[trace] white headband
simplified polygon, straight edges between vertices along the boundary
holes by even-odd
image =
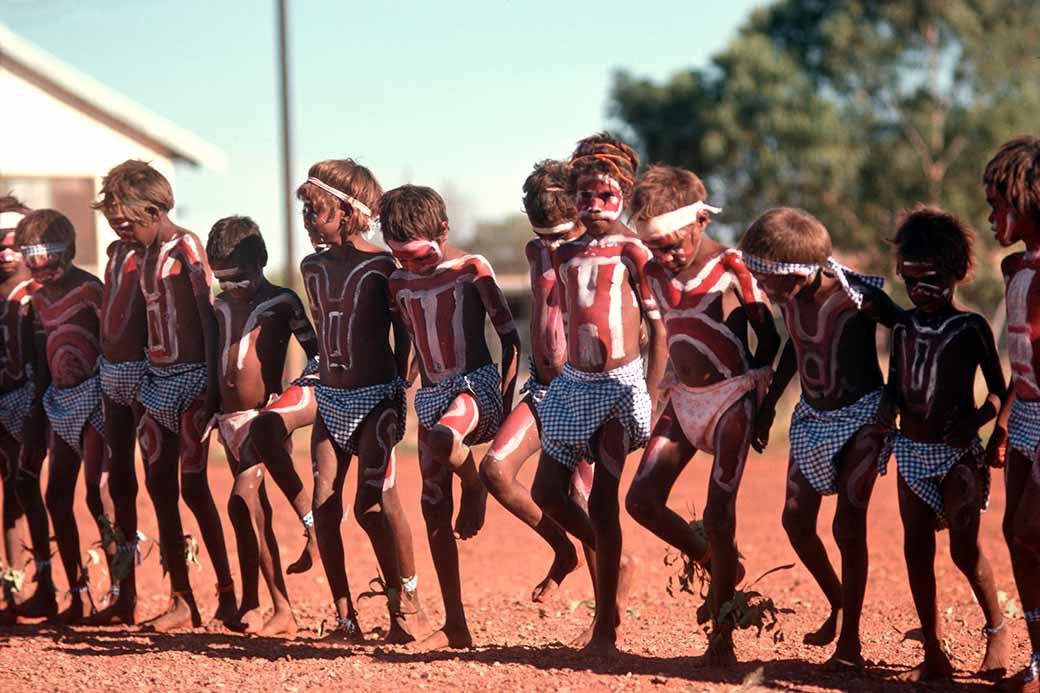
[[[20,221],[25,218],[26,215],[22,213],[13,211],[0,213],[0,229],[8,229],[15,228]]]
[[[753,272],[764,274],[809,276],[820,270],[829,270],[836,276],[843,290],[858,308],[862,307],[863,295],[861,291],[849,283],[848,276],[876,289],[881,289],[884,284],[884,277],[860,274],[843,265],[830,256],[823,265],[778,262],[761,258],[743,253],[742,258],[747,268]]]
[[[637,223],[640,237],[645,238],[651,238],[667,234],[682,228],[696,221],[700,212],[705,210],[713,214],[719,214],[723,209],[709,205],[702,201],[694,203],[651,218],[644,223]]]
[[[432,249],[440,252],[440,246],[432,241],[424,239],[415,239],[404,242],[399,242],[387,240],[387,244],[391,249],[411,253],[417,253],[425,249]]]
[[[533,232],[539,235],[552,235],[568,231],[574,227],[574,221],[569,221],[550,227],[532,227]]]
[[[215,277],[219,279],[225,277],[235,276],[241,272],[240,268],[236,266],[231,268],[219,270],[213,270],[212,273]]]
[[[347,203],[367,217],[371,218],[372,214],[371,209],[366,205],[355,198],[327,184],[315,177],[309,177],[307,181],[343,201]]]

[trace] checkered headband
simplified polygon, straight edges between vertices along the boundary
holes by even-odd
[[[819,270],[826,270],[834,273],[845,292],[858,308],[862,307],[863,296],[862,292],[850,283],[847,274],[859,281],[878,290],[884,286],[884,277],[860,274],[843,265],[830,256],[823,265],[779,262],[758,257],[744,253],[743,258],[746,267],[753,272],[764,274],[809,276]]]

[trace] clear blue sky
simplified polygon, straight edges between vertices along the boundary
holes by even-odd
[[[337,2],[330,0],[290,0],[290,43],[294,129],[293,181],[302,181],[311,162],[326,158],[354,157],[372,169],[386,190],[406,182],[435,186],[449,201],[453,226],[464,233],[476,220],[497,218],[520,209],[520,186],[536,159],[566,156],[577,139],[610,125],[606,110],[611,74],[617,67],[660,79],[683,67],[703,64],[729,41],[758,0],[706,3],[675,0],[642,3],[611,0],[575,3],[544,0],[476,0],[439,2]],[[282,264],[282,225],[275,40],[275,1],[130,0],[3,0],[0,19],[14,31],[73,66],[225,150],[229,164],[224,173],[180,167],[175,191],[181,222],[204,236],[215,219],[233,213],[249,214],[265,229],[274,267]],[[298,258],[308,247],[298,218],[294,232]]]

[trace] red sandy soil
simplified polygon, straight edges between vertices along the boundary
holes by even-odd
[[[376,643],[388,619],[380,599],[361,600],[358,610],[371,644],[351,648],[323,643],[317,636],[321,623],[334,621],[322,568],[287,579],[301,632],[295,641],[263,639],[226,632],[197,631],[158,635],[120,627],[59,629],[38,624],[0,628],[0,691],[173,688],[187,690],[437,689],[550,690],[669,687],[686,690],[912,690],[888,677],[919,662],[921,643],[903,636],[917,626],[903,563],[894,473],[880,480],[870,511],[870,578],[863,621],[864,656],[878,664],[864,675],[826,673],[819,668],[831,651],[801,644],[803,634],[818,627],[827,613],[825,600],[807,572],[799,565],[780,524],[786,465],[782,448],[767,457],[752,456],[746,471],[738,509],[738,540],[752,578],[775,566],[795,562],[795,568],[768,576],[758,588],[795,613],[781,617],[785,640],[775,645],[770,634],[737,633],[736,642],[740,665],[723,669],[698,667],[695,657],[705,649],[706,638],[692,616],[699,601],[686,594],[670,597],[665,588],[676,568],[664,565],[665,545],[624,516],[625,547],[639,558],[640,569],[620,639],[621,659],[608,662],[580,658],[565,645],[581,632],[592,617],[590,580],[580,567],[547,605],[532,604],[529,594],[549,566],[550,553],[535,535],[490,499],[486,525],[477,538],[460,544],[465,603],[476,648],[420,655]],[[937,565],[941,621],[959,671],[955,681],[930,685],[931,690],[988,690],[990,685],[969,674],[982,660],[982,617],[965,580],[950,562],[945,534],[940,538]],[[1012,666],[1015,671],[1027,662],[1027,641],[1000,526],[1004,484],[995,475],[993,499],[983,522],[983,541],[996,573],[1014,639]],[[414,453],[401,453],[398,479],[415,535],[421,592],[428,615],[439,625],[442,611],[419,506],[420,478]],[[353,595],[359,594],[377,571],[367,538],[349,515],[343,526]],[[162,579],[156,549],[139,569],[139,618],[154,616],[167,604],[168,584]],[[698,455],[674,489],[672,505],[686,514],[703,506],[709,458]],[[283,566],[298,555],[303,543],[299,523],[285,499],[272,486],[276,530],[282,546]],[[205,621],[215,608],[214,576],[204,549],[201,569],[191,568],[192,579]],[[221,455],[215,451],[209,476],[220,505],[227,499],[232,480]],[[141,528],[150,539],[157,535],[154,516],[142,483],[140,499]],[[834,498],[825,500],[819,525],[833,559],[839,556],[829,531]],[[97,539],[81,496],[79,512],[83,543]],[[94,599],[108,587],[101,566],[94,569]],[[237,572],[232,530],[224,521],[233,568]],[[626,488],[639,458],[630,457],[622,489]],[[309,480],[309,462],[298,453],[297,468]],[[190,513],[183,509],[186,530],[199,536]],[[534,460],[522,475],[529,483]],[[56,561],[56,580],[65,579]],[[303,437],[296,451],[307,450]]]

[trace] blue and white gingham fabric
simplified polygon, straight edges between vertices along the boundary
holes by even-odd
[[[174,433],[180,433],[181,416],[205,390],[207,385],[207,366],[203,363],[184,363],[161,367],[149,364],[140,388],[138,399],[149,415],[165,428]]]
[[[0,423],[6,431],[20,443],[22,439],[22,432],[25,420],[31,406],[35,392],[35,382],[30,378],[17,387],[0,395]]]
[[[896,433],[893,446],[898,472],[909,488],[935,512],[940,521],[940,527],[945,527],[948,520],[945,516],[942,489],[942,483],[946,476],[961,459],[970,454],[974,467],[982,474],[981,507],[986,508],[988,504],[990,480],[989,470],[984,461],[984,452],[980,440],[976,435],[967,448],[954,448],[941,443],[924,443],[912,440],[901,433]]]
[[[436,384],[418,389],[415,396],[414,404],[418,421],[427,430],[431,429],[440,419],[457,397],[466,391],[476,398],[479,415],[477,427],[464,438],[463,442],[467,445],[477,445],[491,440],[497,432],[503,417],[503,405],[501,391],[501,378],[496,364],[488,364],[470,372],[448,378]]]
[[[885,278],[878,276],[861,274],[843,265],[833,258],[828,258],[824,265],[779,262],[750,255],[743,253],[743,260],[746,267],[753,272],[763,274],[788,275],[792,274],[806,276],[810,275],[821,269],[827,270],[833,273],[839,281],[844,291],[859,309],[862,305],[863,296],[861,291],[850,283],[849,278],[876,289],[883,288]]]
[[[319,355],[309,359],[300,375],[296,378],[292,380],[290,384],[294,386],[312,387],[318,384],[319,380]]]
[[[99,372],[102,391],[110,400],[125,407],[131,407],[137,402],[141,384],[148,369],[148,360],[129,361],[113,363],[101,356]]]
[[[550,386],[542,383],[538,380],[536,376],[532,374],[521,388],[520,392],[521,396],[526,394],[530,396],[530,401],[533,407],[537,408],[548,393]]]
[[[844,446],[860,428],[875,421],[877,410],[881,400],[882,389],[878,388],[851,404],[834,410],[820,410],[809,405],[803,397],[798,403],[792,416],[790,434],[790,447],[792,460],[817,493],[824,495],[837,494],[838,456]],[[879,457],[878,463],[880,475],[886,474],[890,449],[887,445]]]
[[[394,446],[403,438],[406,420],[406,399],[405,392],[410,384],[406,380],[399,378],[391,382],[358,388],[339,388],[327,386],[317,382],[305,385],[315,387],[314,392],[318,413],[336,444],[348,454],[356,455],[358,451],[356,436],[357,429],[372,410],[387,398],[392,400],[398,415],[398,423],[395,433]]]
[[[553,380],[546,395],[537,408],[537,413],[541,427],[542,447],[545,454],[572,470],[584,459],[593,459],[590,440],[606,421],[617,418],[627,432],[628,452],[644,447],[649,440],[652,404],[647,391],[642,359],[638,358],[609,372],[585,372],[566,364],[562,373]]]
[[[1020,452],[1033,462],[1038,461],[1038,446],[1040,446],[1040,401],[1025,401],[1017,399],[1013,402],[1007,426],[1009,445]]]
[[[104,422],[101,405],[101,390],[99,377],[95,374],[76,386],[65,388],[58,388],[52,383],[45,392],[43,398],[43,406],[52,429],[57,435],[78,453],[82,455],[82,432],[88,421],[104,437]]]

